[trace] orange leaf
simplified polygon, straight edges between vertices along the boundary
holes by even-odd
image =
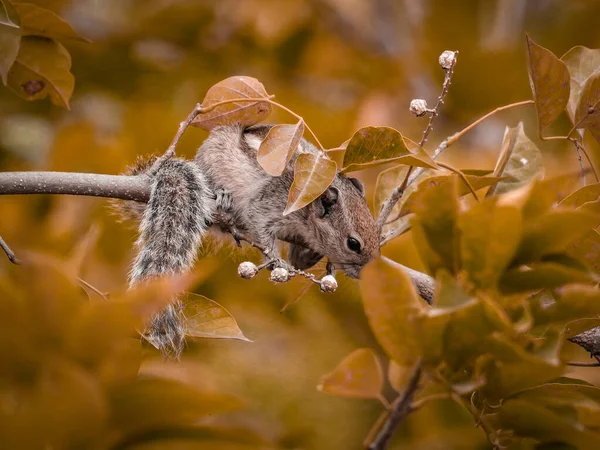
[[[384,381],[383,371],[379,360],[377,356],[371,349],[365,348],[361,348],[356,350],[342,360],[338,366],[330,373],[323,377],[317,389],[323,392],[343,397],[380,399]]]
[[[294,180],[290,188],[287,205],[283,214],[287,215],[304,207],[320,196],[331,184],[335,178],[337,171],[337,166],[335,162],[323,156],[306,153],[298,156],[294,166]]]
[[[276,125],[271,128],[265,138],[261,143],[257,155],[257,159],[259,163],[268,174],[272,176],[280,176],[284,171],[297,148],[304,131],[304,123],[301,119],[296,125]]]
[[[540,133],[555,121],[565,108],[568,102],[570,93],[570,77],[569,72],[565,64],[555,56],[552,52],[537,44],[527,36],[528,55],[529,59],[528,69],[530,82],[537,111]]]
[[[50,10],[41,7],[30,3],[17,3],[13,6],[19,14],[24,35],[30,35],[41,36],[60,40],[66,39],[90,42],[89,40],[83,37],[73,30],[70,24]]]
[[[223,104],[208,112],[199,114],[191,124],[209,131],[220,125],[235,123],[240,123],[245,127],[253,125],[265,119],[270,113],[272,108],[268,102],[258,101],[241,101]],[[228,100],[260,98],[268,98],[268,94],[261,82],[254,78],[245,76],[235,76],[226,79],[216,84],[209,89],[202,103],[202,107],[207,109],[212,105]]]

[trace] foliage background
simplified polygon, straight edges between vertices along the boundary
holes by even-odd
[[[425,98],[433,103],[444,75],[436,60],[443,49],[460,50],[459,60],[447,101],[433,131],[428,149],[495,107],[529,98],[524,32],[559,56],[575,45],[600,48],[596,17],[600,14],[600,3],[582,0],[527,2],[523,0],[465,1],[321,0],[188,0],[31,0],[58,13],[93,43],[66,42],[72,57],[76,85],[69,112],[43,101],[27,103],[5,88],[0,89],[0,170],[48,170],[118,173],[138,155],[164,151],[178,124],[213,83],[237,73],[259,78],[278,101],[302,115],[326,147],[336,147],[364,125],[389,125],[418,141],[425,122],[407,113],[411,98]],[[256,427],[286,448],[358,448],[381,409],[375,401],[343,399],[316,392],[317,381],[351,351],[360,347],[378,348],[365,319],[355,281],[342,279],[336,295],[322,295],[313,287],[282,315],[281,308],[298,296],[305,286],[297,281],[276,288],[263,276],[249,282],[236,277],[236,264],[243,259],[226,248],[197,265],[206,276],[194,289],[227,307],[251,342],[202,340],[190,345],[179,366],[148,358],[144,369],[218,388],[246,399],[253,414],[232,415],[230,420]],[[103,200],[60,196],[0,197],[0,233],[16,251],[31,250],[65,257],[95,223],[99,228],[98,241],[84,263],[83,278],[105,292],[123,291],[135,232],[116,223]],[[563,143],[538,142],[533,105],[489,119],[443,156],[445,161],[463,168],[493,168],[506,126],[524,120],[526,132],[542,149],[547,174],[578,167],[574,148]],[[396,440],[397,449],[409,435],[412,448],[471,448],[486,445],[484,436],[455,405],[441,401],[410,416]],[[417,269],[422,267],[407,236],[388,244],[383,254]],[[191,157],[206,133],[193,128],[182,140],[179,152]],[[574,369],[572,375],[598,383],[600,379],[592,369]],[[377,171],[359,173],[372,196]],[[570,130],[566,114],[555,126],[557,132]],[[584,351],[569,347],[574,358],[585,358]],[[270,120],[290,121],[276,110]]]

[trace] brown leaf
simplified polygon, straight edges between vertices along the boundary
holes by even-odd
[[[365,127],[355,133],[348,144],[344,157],[343,172],[349,172],[395,161],[410,165],[431,168],[437,168],[435,163],[424,150],[411,140],[403,136],[396,129],[385,127]]]
[[[596,183],[590,185],[584,186],[580,188],[563,199],[560,203],[561,206],[568,207],[578,207],[582,205],[587,202],[599,200],[600,196],[600,183]]]
[[[287,205],[283,213],[285,215],[289,214],[302,208],[318,198],[331,184],[335,178],[337,171],[337,166],[335,162],[323,156],[305,153],[298,156],[294,166],[294,180],[290,188]]]
[[[542,135],[543,130],[553,123],[566,107],[569,99],[570,89],[570,79],[569,72],[565,64],[555,56],[552,52],[537,44],[527,36],[528,56],[528,67],[529,77],[537,112],[539,125],[540,135]]]
[[[317,388],[320,391],[334,395],[345,397],[380,399],[384,381],[382,368],[379,360],[377,356],[371,349],[366,348],[362,348],[354,351],[340,362],[338,366],[330,373],[324,376]]]
[[[48,95],[54,104],[69,108],[69,101],[74,89],[74,78],[70,71],[71,65],[71,57],[67,50],[60,44],[50,39],[30,36],[22,38],[19,53],[15,62],[8,74],[8,86],[21,97],[30,101],[46,98]]]
[[[185,333],[188,336],[204,338],[231,339],[241,340],[251,342],[249,339],[244,336],[235,319],[224,307],[213,301],[201,295],[187,294],[188,297],[185,303],[183,312],[186,320]]]
[[[6,86],[8,73],[18,55],[22,33],[19,16],[16,10],[9,0],[0,0],[0,77]]]
[[[585,128],[589,129],[593,136],[600,141],[600,73],[596,73],[588,78],[582,90],[579,102],[575,114],[575,122],[578,128]]]
[[[580,99],[581,91],[587,79],[593,74],[600,70],[600,49],[591,49],[581,46],[575,46],[560,58],[568,68],[570,75],[570,96],[567,108],[568,113],[573,123],[576,123],[575,118],[575,112]]]
[[[56,39],[76,40],[86,42],[91,42],[73,30],[70,24],[50,10],[38,6],[30,3],[16,3],[14,6],[20,17],[23,33],[23,35],[28,35],[41,36]]]
[[[301,119],[296,125],[276,125],[271,128],[265,138],[261,143],[257,155],[257,159],[259,163],[268,174],[272,176],[278,176],[283,173],[296,150],[304,132],[304,123]]]
[[[400,265],[386,258],[380,258],[368,264],[361,274],[360,285],[364,309],[373,333],[382,347],[389,356],[400,365],[413,366],[420,356],[419,330],[419,322],[424,313],[424,302],[420,299],[410,278]]]
[[[265,119],[271,112],[271,105],[264,101],[241,101],[223,104],[208,112],[199,114],[191,124],[209,131],[217,126],[234,123],[239,123],[245,127],[253,125]],[[212,105],[223,101],[239,99],[267,98],[268,94],[261,82],[254,78],[245,76],[234,76],[219,82],[209,89],[202,103],[202,107],[207,109]]]

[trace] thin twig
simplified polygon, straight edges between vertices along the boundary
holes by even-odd
[[[78,281],[83,287],[88,289],[92,291],[101,297],[106,301],[110,300],[109,299],[109,295],[108,293],[104,293],[83,279],[79,277],[77,279]]]
[[[418,389],[422,371],[422,364],[419,360],[414,367],[413,372],[404,392],[392,405],[392,409],[387,419],[373,440],[368,446],[368,450],[384,450],[387,446],[395,430],[402,422],[411,411],[412,400]]]
[[[422,147],[427,141],[429,135],[433,128],[433,122],[438,115],[442,104],[450,86],[452,77],[457,60],[457,57],[455,56],[449,69],[446,70],[441,93],[438,98],[437,102],[430,115],[428,124],[424,131],[421,139],[419,143],[419,147]],[[380,231],[381,230],[399,199],[401,198],[409,182],[414,166],[410,166],[404,179],[401,185],[395,188],[389,198],[385,201],[376,222]],[[457,55],[459,51],[455,51],[455,55]]]
[[[5,253],[7,257],[10,262],[17,265],[21,264],[21,261],[18,259],[13,251],[4,240],[0,235],[0,247]]]
[[[180,123],[178,130],[172,142],[165,153],[161,158],[166,159],[175,156],[175,151],[176,147],[183,135],[186,130],[191,124],[196,117],[203,111],[201,103],[197,103],[192,111],[184,121]]]
[[[600,362],[580,362],[573,361],[565,363],[569,366],[582,367],[600,367]]]
[[[460,177],[463,182],[467,187],[477,202],[481,202],[474,188],[469,181],[463,172],[449,165],[441,163],[438,163],[439,166],[448,170],[454,173]]]

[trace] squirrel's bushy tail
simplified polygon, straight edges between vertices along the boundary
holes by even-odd
[[[150,175],[152,183],[149,201],[143,212],[139,227],[139,237],[135,243],[139,250],[133,263],[129,276],[129,284],[130,288],[143,281],[160,276],[181,274],[189,270],[194,263],[202,238],[208,227],[213,214],[214,203],[213,194],[205,177],[196,165],[183,159],[170,158],[149,168],[145,175]],[[143,336],[166,356],[178,358],[183,350],[185,326],[183,318],[181,301],[177,300],[150,319]]]

